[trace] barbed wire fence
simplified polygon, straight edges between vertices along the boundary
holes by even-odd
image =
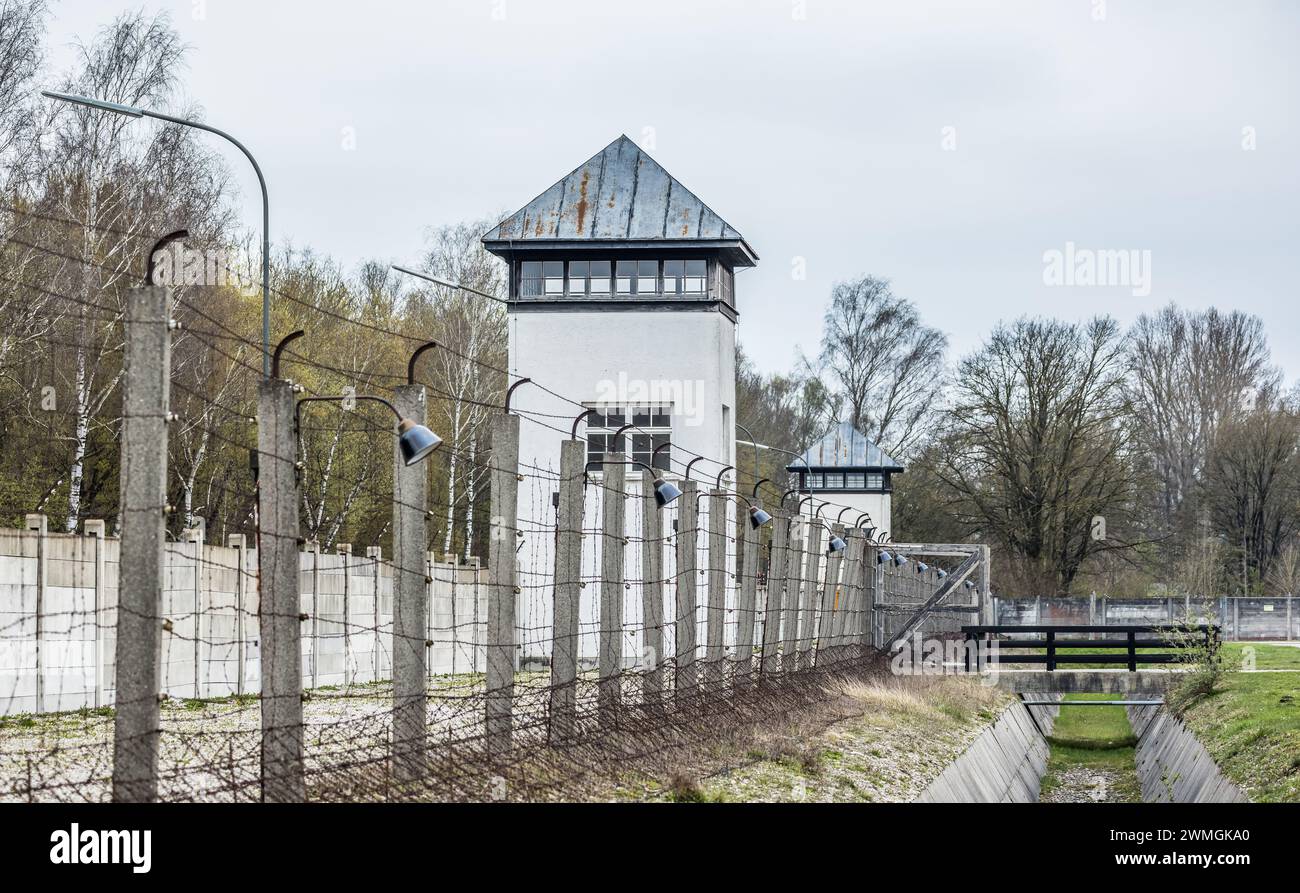
[[[865,530],[821,523],[774,505],[770,526],[752,526],[745,496],[685,479],[679,497],[661,506],[651,471],[635,472],[623,453],[606,454],[599,478],[588,473],[587,445],[547,414],[496,410],[488,455],[456,454],[490,476],[491,524],[487,568],[439,563],[428,550],[427,518],[447,505],[430,498],[423,472],[408,472],[395,452],[393,493],[381,494],[362,476],[342,482],[393,502],[394,555],[341,543],[332,555],[302,537],[299,394],[322,397],[283,377],[259,385],[256,410],[209,400],[215,412],[256,425],[257,497],[245,529],[212,546],[200,524],[169,541],[165,526],[170,388],[169,347],[176,307],[209,324],[185,328],[205,348],[260,378],[242,352],[259,346],[166,287],[133,288],[117,314],[49,288],[41,291],[108,326],[123,324],[122,490],[118,538],[100,521],[86,521],[84,535],[50,532],[41,514],[27,511],[27,530],[0,535],[0,603],[0,800],[250,800],[539,799],[595,796],[664,772],[738,734],[818,708],[834,678],[869,671],[894,629],[881,619],[922,605],[941,582],[934,573],[906,578]],[[520,424],[535,426],[561,441],[559,468],[538,468],[519,457]],[[411,382],[392,389],[401,415],[423,422],[428,383]],[[392,427],[345,406],[357,434],[392,439]],[[344,373],[293,350],[284,351],[293,362]],[[241,449],[219,425],[205,433]],[[845,541],[842,552],[826,548],[833,536]],[[231,499],[247,497],[226,481]]]

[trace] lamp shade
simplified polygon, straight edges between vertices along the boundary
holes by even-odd
[[[677,499],[682,494],[678,487],[662,478],[658,478],[654,482],[655,497],[657,505],[661,508]]]
[[[750,506],[749,511],[751,525],[755,530],[768,523],[772,520],[772,516],[762,509],[756,506]]]
[[[902,567],[903,565],[908,563],[908,559],[904,556],[900,554],[897,554],[894,559],[895,565],[898,567]]]
[[[399,439],[399,448],[405,465],[410,466],[424,458],[439,447],[442,443],[442,439],[427,427],[416,423],[410,419],[403,419],[398,425]]]
[[[878,555],[877,559],[878,563],[883,564],[893,560],[893,555],[886,550],[881,550]]]
[[[833,535],[829,542],[828,554],[840,552],[846,549],[847,545],[845,541],[841,537]]]

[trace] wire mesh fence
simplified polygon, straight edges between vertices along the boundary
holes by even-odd
[[[199,288],[138,288],[148,235],[121,232],[126,248],[111,262],[41,242],[83,223],[14,207],[8,211],[31,226],[7,242],[36,264],[5,278],[38,310],[22,378],[31,393],[67,389],[54,368],[93,368],[96,383],[74,389],[69,427],[102,410],[99,426],[121,442],[118,515],[71,532],[80,514],[70,505],[63,532],[51,530],[44,509],[61,478],[32,503],[8,497],[0,508],[23,528],[0,531],[0,798],[27,800],[539,799],[581,796],[709,747],[737,729],[779,721],[823,702],[828,679],[868,667],[889,632],[879,617],[911,611],[939,578],[909,579],[880,562],[868,529],[849,529],[776,507],[768,524],[754,525],[753,500],[718,482],[708,489],[689,479],[688,456],[724,467],[724,459],[674,451],[668,464],[681,495],[665,500],[654,476],[612,454],[589,474],[585,442],[569,441],[569,418],[546,410],[503,412],[489,393],[453,391],[451,382],[385,372],[381,363],[295,345],[280,352],[304,380],[261,379],[256,343]],[[465,471],[463,491],[432,499],[395,461],[391,479],[374,473],[374,457],[392,449],[392,426],[354,402],[365,388],[383,392],[418,416],[427,393],[480,416],[492,436],[444,444],[440,454]],[[429,337],[273,287],[271,294],[295,315],[374,345],[429,345]],[[210,502],[237,508],[212,544],[190,503],[171,505],[167,462],[179,456],[191,472],[217,450],[225,464],[205,484]],[[439,561],[431,551],[426,522],[463,511],[473,525],[488,507],[486,564]],[[369,507],[371,530],[392,532],[391,555],[372,544],[338,544],[339,519],[359,503]],[[505,384],[513,376],[497,361],[438,343],[467,376]],[[520,425],[561,444],[559,464],[518,454]],[[299,417],[302,399],[341,401],[337,424]],[[39,271],[69,264],[92,286],[74,293]],[[588,405],[533,381],[560,408],[586,411]],[[232,462],[252,450],[251,475]]]

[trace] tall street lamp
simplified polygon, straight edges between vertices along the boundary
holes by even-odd
[[[262,262],[262,309],[263,373],[265,379],[270,379],[271,373],[269,274],[269,200],[266,183],[262,171],[250,151],[233,136],[219,129],[203,123],[181,118],[150,110],[77,95],[42,90],[42,95],[52,99],[137,118],[148,117],[213,133],[231,142],[242,152],[252,165],[256,173],[262,193],[263,217]]]

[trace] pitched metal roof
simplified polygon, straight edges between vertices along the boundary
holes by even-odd
[[[519,210],[504,219],[481,239],[487,247],[522,247],[519,243],[562,243],[595,241],[703,243],[740,249],[738,256],[749,267],[757,257],[739,233],[626,136],[622,135]]]
[[[801,454],[809,467],[816,468],[845,468],[895,471],[900,472],[904,470],[902,466],[862,433],[856,430],[850,422],[842,421]],[[788,470],[796,471],[805,467],[801,461],[787,466]]]

